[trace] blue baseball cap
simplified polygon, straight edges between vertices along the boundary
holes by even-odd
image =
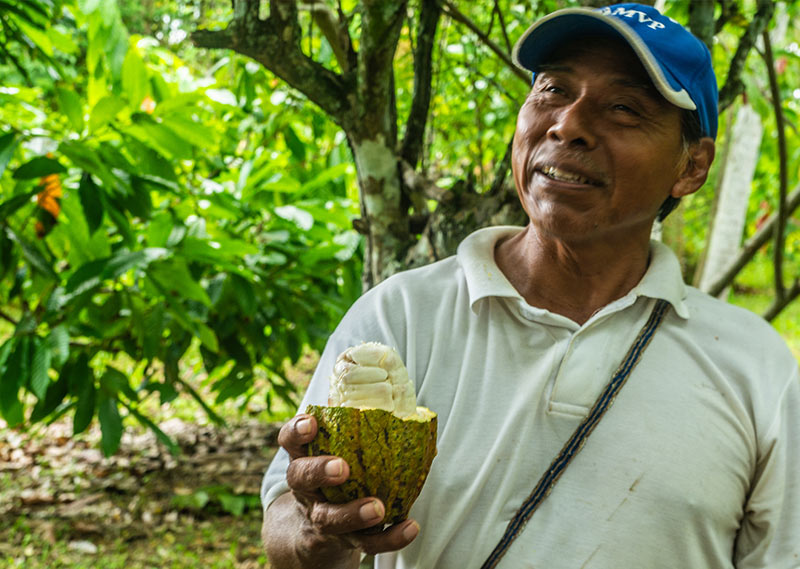
[[[716,138],[718,122],[718,89],[709,51],[705,45],[681,25],[652,7],[635,3],[623,3],[596,9],[584,8],[571,8],[559,10],[540,19],[526,30],[513,49],[512,58],[517,65],[534,73],[565,39],[579,40],[588,35],[609,35],[621,38],[628,43],[642,63],[658,91],[670,102],[680,108],[696,111],[703,135]]]

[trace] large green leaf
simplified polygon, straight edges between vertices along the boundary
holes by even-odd
[[[13,177],[16,179],[25,179],[38,178],[52,174],[58,174],[66,172],[66,168],[55,159],[43,156],[39,156],[29,161],[22,165],[14,172]]]
[[[88,365],[88,359],[82,354],[70,368],[70,372],[68,378],[70,388],[70,392],[74,394],[77,400],[73,422],[73,433],[77,434],[82,432],[90,425],[96,409],[96,393],[95,378],[92,370]]]
[[[16,135],[13,131],[0,136],[0,175],[1,177],[15,151],[18,143],[16,137]]]
[[[149,83],[147,74],[147,70],[141,58],[136,49],[128,49],[122,67],[122,87],[131,103],[131,107],[138,109],[148,92],[148,87]]]
[[[44,398],[50,383],[49,371],[51,362],[51,352],[49,344],[38,337],[34,337],[32,341],[33,347],[33,353],[31,362],[30,377],[29,385],[31,390],[40,400]]]
[[[95,132],[105,126],[111,121],[125,108],[125,104],[120,98],[113,96],[106,96],[99,100],[92,109],[90,114],[89,125],[91,131]]]
[[[123,426],[116,399],[107,395],[102,394],[98,402],[98,417],[101,428],[101,449],[106,457],[113,455],[117,450],[121,441]]]
[[[15,426],[23,422],[23,408],[19,398],[19,389],[28,383],[30,375],[30,338],[23,336],[15,339],[13,346],[6,360],[2,375],[0,375],[0,413],[10,426]]]
[[[70,122],[74,130],[79,133],[83,130],[84,124],[83,104],[81,98],[74,90],[58,87],[56,90],[58,96],[60,109],[66,116]]]
[[[45,276],[54,281],[60,280],[50,263],[34,245],[21,236],[15,233],[10,228],[6,228],[10,237],[20,245],[23,256],[28,262],[30,266]]]
[[[0,220],[6,220],[17,211],[31,202],[31,198],[37,194],[39,190],[35,190],[12,197],[0,204]]]
[[[82,207],[85,220],[90,234],[95,232],[102,224],[104,208],[103,207],[103,200],[101,195],[102,189],[97,186],[89,173],[84,172],[81,178],[78,190],[80,202]]]

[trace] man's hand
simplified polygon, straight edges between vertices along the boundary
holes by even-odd
[[[357,568],[361,551],[371,554],[396,550],[406,546],[416,537],[419,527],[414,520],[408,520],[382,531],[367,534],[362,531],[380,524],[385,512],[384,506],[378,498],[369,497],[342,504],[333,504],[326,501],[319,489],[324,486],[333,486],[343,483],[349,476],[349,467],[343,459],[331,456],[309,457],[305,446],[317,435],[316,419],[309,415],[298,415],[281,428],[278,439],[279,444],[288,452],[291,461],[287,473],[287,482],[292,491],[275,500],[265,514],[262,533],[271,565],[274,569],[341,568]]]

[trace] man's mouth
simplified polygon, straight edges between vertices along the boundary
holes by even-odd
[[[576,173],[563,170],[551,165],[542,166],[540,170],[542,174],[556,181],[580,184],[595,185],[595,186],[600,184],[598,182]]]

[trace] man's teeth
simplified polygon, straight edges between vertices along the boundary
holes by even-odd
[[[546,166],[542,168],[542,173],[554,180],[569,182],[586,184],[591,183],[589,179],[574,173],[564,171],[552,166]]]

